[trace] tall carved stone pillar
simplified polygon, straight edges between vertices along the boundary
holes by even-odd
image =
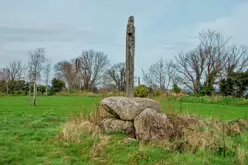
[[[135,34],[134,17],[132,16],[130,16],[128,20],[126,35],[126,93],[127,97],[134,97],[134,65],[135,47]]]

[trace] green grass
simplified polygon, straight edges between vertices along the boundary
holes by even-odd
[[[248,106],[248,99],[240,98],[225,97],[217,96],[213,97],[205,96],[198,97],[188,96],[187,97],[183,97],[183,102],[197,103],[210,104],[218,104],[223,105],[240,106]]]
[[[125,134],[119,133],[112,135],[108,145],[104,147],[104,152],[100,152],[99,159],[104,161],[94,160],[91,159],[90,153],[94,145],[97,141],[97,137],[93,138],[85,135],[80,143],[59,141],[55,138],[62,129],[67,117],[72,115],[76,112],[83,111],[89,113],[99,101],[99,97],[65,97],[54,96],[52,97],[37,97],[37,106],[32,106],[32,104],[27,102],[28,97],[0,97],[0,165],[6,165],[25,164],[29,165],[34,164],[50,164],[54,165],[73,164],[137,164],[154,164],[158,163],[163,164],[227,164],[233,164],[238,161],[237,156],[228,156],[224,158],[220,156],[214,151],[199,151],[195,154],[186,151],[182,154],[175,151],[171,151],[165,147],[148,145],[142,145],[138,142],[134,142],[128,145],[123,142],[123,138],[127,137]],[[239,107],[214,104],[187,103],[183,102],[183,111],[186,113],[193,113],[207,118],[212,117],[227,120],[232,120],[245,117],[248,111],[248,107]],[[248,148],[248,135],[232,137],[234,144],[242,144],[241,149]],[[167,112],[165,107],[168,105],[168,100],[161,100],[164,111]],[[174,102],[175,111],[179,111],[179,102]]]
[[[245,119],[244,118],[248,119],[248,106],[233,106],[218,104],[212,104],[198,103],[186,102],[182,102],[182,107],[183,113],[197,115],[203,118],[210,118],[219,119],[227,121],[243,118],[241,119]],[[161,104],[163,108],[162,108],[165,113],[168,113],[168,106],[169,102],[171,102],[175,110],[175,112],[180,112],[180,103],[178,100],[177,102],[175,98],[173,99],[170,100],[172,101],[168,101],[168,99],[160,99]]]

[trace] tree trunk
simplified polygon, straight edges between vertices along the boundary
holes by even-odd
[[[34,86],[33,95],[33,103],[35,107],[36,103],[36,83],[34,82],[33,88]]]
[[[88,92],[89,88],[88,81],[86,80],[84,80],[84,91],[85,93],[87,89]]]
[[[46,84],[46,96],[48,96],[48,88]]]
[[[29,98],[31,95],[31,84],[29,84]]]
[[[8,95],[8,80],[7,82],[7,97]]]

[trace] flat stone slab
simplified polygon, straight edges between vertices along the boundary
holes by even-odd
[[[161,113],[161,106],[159,102],[158,101],[146,98],[136,98],[118,97],[110,97],[103,99],[101,102],[102,106],[110,113],[118,116],[120,119],[125,120],[134,120],[134,118],[147,108],[150,108],[154,110],[159,113]]]

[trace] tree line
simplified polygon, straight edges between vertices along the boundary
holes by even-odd
[[[209,31],[199,33],[199,44],[192,50],[185,52],[181,51],[175,58],[175,60],[171,61],[161,59],[156,63],[152,65],[145,72],[143,69],[143,78],[146,85],[168,90],[171,84],[171,83],[185,87],[191,92],[197,96],[204,95],[212,96],[216,94],[220,94],[224,96],[242,97],[248,89],[248,48],[244,45],[231,44],[231,38],[226,38],[216,31],[212,30],[207,30]]]
[[[246,46],[242,45],[231,44],[231,38],[226,38],[216,31],[212,30],[199,33],[199,44],[193,49],[187,52],[181,51],[176,55],[174,60],[169,60],[165,58],[161,58],[154,64],[142,70],[144,84],[155,91],[160,89],[168,92],[175,88],[179,91],[179,87],[183,88],[197,96],[204,95],[212,96],[216,94],[220,94],[224,96],[243,97],[248,88],[248,50]],[[71,92],[75,90],[80,90],[92,92],[96,92],[100,87],[108,90],[116,90],[125,91],[125,86],[126,72],[125,63],[121,62],[111,66],[108,56],[103,52],[92,50],[85,50],[77,57],[70,60],[61,60],[53,66],[54,74],[51,87],[49,83],[52,68],[50,63],[45,57],[44,49],[38,49],[29,53],[29,60],[27,65],[23,65],[20,61],[11,61],[8,66],[0,69],[0,93],[11,94],[18,92],[25,91],[27,95],[33,94],[35,103],[37,93],[37,89],[46,95],[60,91],[64,88]]]

